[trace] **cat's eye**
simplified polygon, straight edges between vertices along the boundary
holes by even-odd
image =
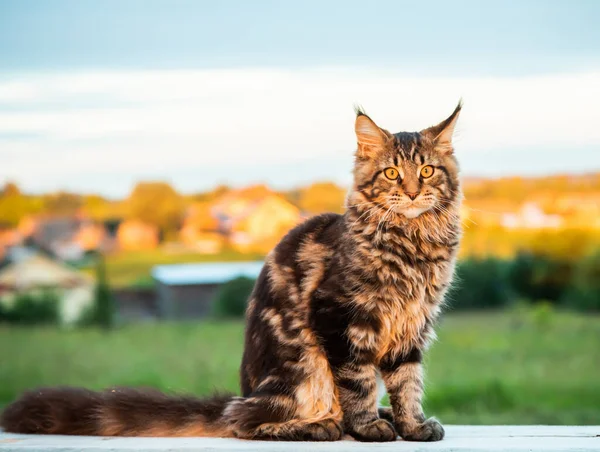
[[[395,180],[399,177],[399,173],[397,169],[395,168],[393,168],[389,167],[391,168],[387,168],[384,170],[384,174],[386,177],[387,178],[391,180]]]
[[[434,172],[434,167],[430,165],[428,165],[421,168],[420,173],[423,178],[428,178],[432,176]]]

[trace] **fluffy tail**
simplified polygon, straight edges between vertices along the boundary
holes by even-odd
[[[226,395],[203,399],[184,396],[170,396],[154,390],[118,388],[97,392],[79,388],[56,387],[54,388],[43,388],[27,392],[6,408],[0,416],[0,425],[5,431],[15,433],[107,436],[164,436],[168,437],[191,436],[203,436],[226,437],[232,436],[232,432],[223,418],[223,413],[229,401],[233,400],[233,396]]]

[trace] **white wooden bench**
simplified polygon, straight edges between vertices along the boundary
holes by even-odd
[[[331,443],[305,443],[245,441],[234,439],[200,438],[131,438],[19,435],[0,432],[0,451],[5,452],[23,452],[50,451],[59,452],[92,451],[96,452],[109,451],[116,452],[174,450],[189,452],[261,451],[272,452],[339,451],[514,451],[600,451],[600,426],[578,427],[574,426],[446,426],[446,440],[434,443],[416,443],[400,441],[389,443],[362,443],[348,440]]]

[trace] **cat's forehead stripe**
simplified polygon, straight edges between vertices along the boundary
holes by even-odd
[[[406,132],[401,132],[394,134],[396,141],[396,148],[397,154],[400,154],[404,160],[415,160],[419,154],[419,149],[421,145],[421,138],[420,133],[416,132],[412,133]],[[422,156],[420,158],[421,163],[423,161]]]

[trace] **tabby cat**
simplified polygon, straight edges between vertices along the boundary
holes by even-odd
[[[410,441],[436,441],[444,438],[444,429],[438,421],[424,416],[421,405],[423,390],[422,354],[434,336],[433,326],[452,278],[461,233],[459,211],[461,199],[457,161],[453,153],[452,136],[461,108],[460,102],[450,117],[437,125],[418,132],[393,134],[379,127],[359,108],[355,125],[358,147],[355,158],[354,181],[347,199],[347,211],[344,215],[326,214],[314,217],[289,232],[267,258],[248,303],[245,349],[241,366],[241,397],[225,395],[205,399],[167,395],[151,390],[116,388],[98,392],[75,388],[48,388],[29,391],[5,409],[0,424],[7,432],[24,433],[122,436],[207,436],[300,441],[335,441],[347,434],[360,441],[394,441],[399,436]],[[382,389],[389,394],[392,408],[377,408]]]

